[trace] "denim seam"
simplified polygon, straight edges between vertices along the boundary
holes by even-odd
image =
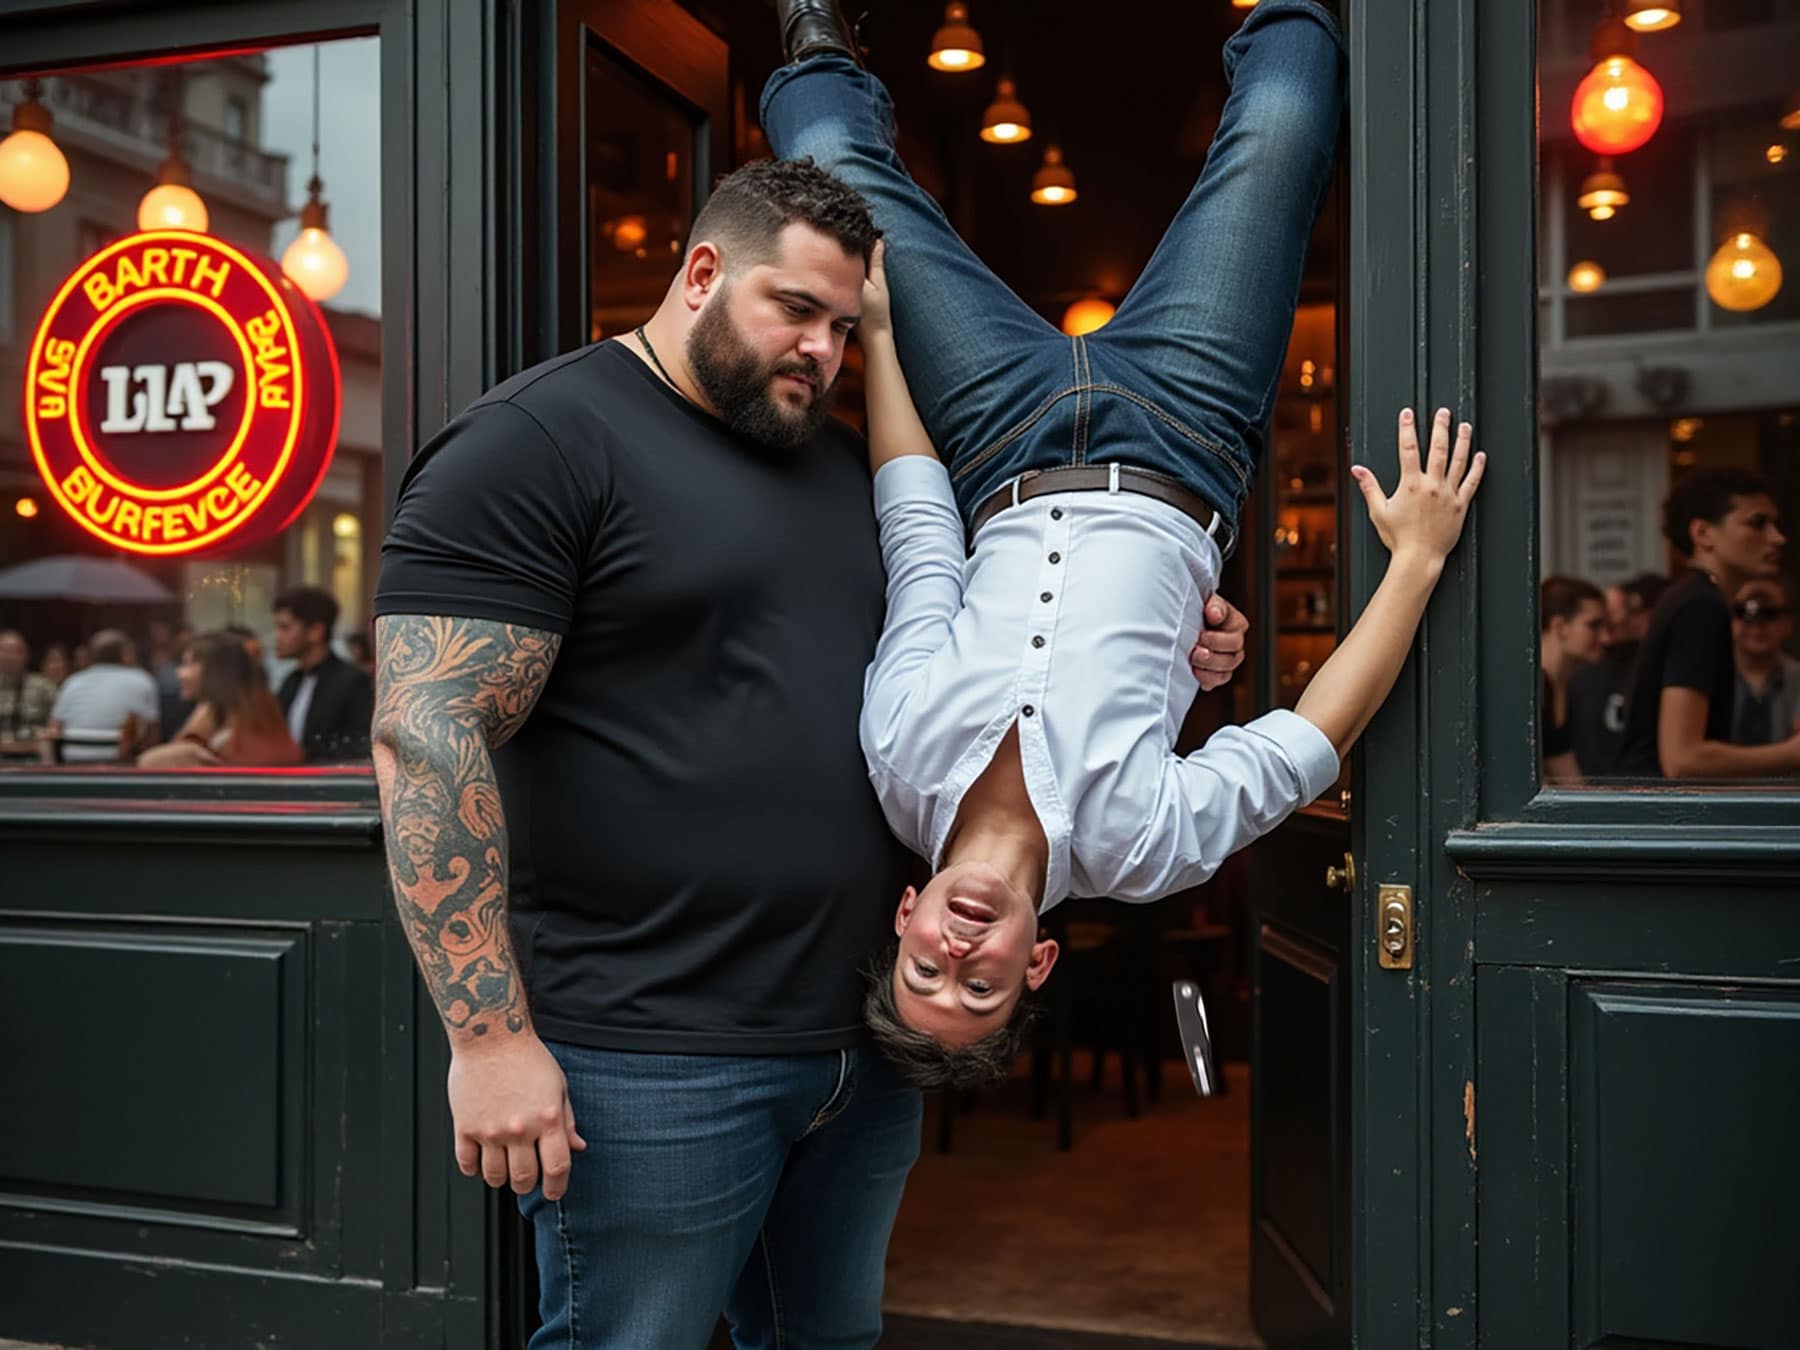
[[[1078,394],[1078,387],[1072,386],[1059,391],[1048,398],[1036,409],[997,440],[974,456],[953,474],[953,481],[961,481],[1029,431],[1058,403],[1073,394]]]
[[[1075,379],[1078,392],[1075,418],[1074,441],[1071,463],[1078,466],[1086,463],[1087,435],[1092,406],[1091,387],[1091,365],[1088,358],[1085,336],[1077,335],[1072,338],[1075,360]]]
[[[561,1199],[555,1201],[558,1235],[563,1247],[565,1270],[569,1291],[568,1309],[569,1329],[569,1350],[579,1350],[580,1344],[577,1309],[578,1302],[573,1257],[573,1248],[568,1236],[565,1205]]]
[[[849,1051],[839,1050],[840,1062],[837,1081],[831,1093],[815,1114],[800,1138],[806,1138],[838,1116],[848,1105],[853,1093],[845,1091],[849,1078]]]
[[[766,1226],[759,1229],[758,1242],[762,1254],[771,1313],[771,1323],[774,1339],[774,1350],[781,1350],[786,1343],[782,1307],[773,1265],[772,1250],[769,1243]]]

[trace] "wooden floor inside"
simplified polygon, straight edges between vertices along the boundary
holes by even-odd
[[[888,1344],[926,1345],[911,1318],[1059,1331],[1040,1340],[989,1335],[992,1345],[1074,1345],[1073,1332],[1242,1350],[1260,1346],[1248,1309],[1248,1080],[1243,1065],[1228,1065],[1229,1095],[1198,1099],[1179,1061],[1166,1065],[1164,1099],[1133,1121],[1125,1116],[1115,1067],[1100,1092],[1091,1091],[1086,1057],[1076,1055],[1073,1151],[1058,1151],[1054,1120],[1031,1120],[1029,1082],[1022,1076],[978,1099],[972,1114],[956,1116],[950,1155],[937,1153],[937,1101],[926,1110],[924,1151],[910,1179],[890,1248],[885,1304],[897,1317]]]

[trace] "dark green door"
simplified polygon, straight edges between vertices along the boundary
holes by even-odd
[[[1405,671],[1356,751],[1340,791],[1295,817],[1260,846],[1256,863],[1256,988],[1252,1136],[1252,1311],[1271,1349],[1458,1345],[1473,1328],[1473,1248],[1463,1216],[1473,1204],[1471,1038],[1465,1018],[1436,1027],[1436,990],[1466,987],[1468,889],[1443,849],[1443,834],[1461,822],[1473,770],[1467,731],[1473,561],[1482,546],[1478,522],[1447,569]],[[1478,414],[1466,389],[1469,276],[1461,251],[1467,240],[1442,222],[1468,167],[1467,28],[1435,21],[1438,5],[1345,5],[1350,92],[1338,188],[1340,261],[1335,281],[1337,374],[1324,476],[1280,471],[1264,490],[1263,540],[1288,556],[1260,569],[1268,599],[1258,607],[1271,644],[1303,649],[1310,638],[1281,631],[1323,611],[1339,632],[1379,584],[1388,560],[1345,473],[1350,462],[1368,465],[1389,488],[1398,480],[1393,421],[1399,408],[1448,405]],[[1327,490],[1337,518],[1335,554],[1321,559],[1306,548],[1312,497]],[[1276,659],[1266,702],[1289,704]],[[1322,587],[1335,603],[1297,602]],[[1382,941],[1401,949],[1384,962]]]

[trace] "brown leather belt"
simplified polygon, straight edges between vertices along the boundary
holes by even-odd
[[[983,501],[974,514],[970,534],[971,543],[982,527],[999,512],[1019,502],[1052,493],[1111,490],[1114,485],[1114,465],[1105,464],[1026,471],[1019,479],[1008,482]],[[1145,495],[1177,508],[1213,536],[1223,558],[1229,558],[1234,550],[1236,531],[1223,514],[1203,498],[1164,476],[1120,464],[1117,468],[1116,486],[1119,491]]]

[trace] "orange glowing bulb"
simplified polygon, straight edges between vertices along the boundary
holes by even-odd
[[[1661,87],[1651,74],[1627,55],[1614,55],[1599,61],[1575,89],[1571,109],[1573,131],[1582,145],[1599,154],[1624,154],[1641,147],[1655,134],[1663,117],[1664,101]]]
[[[1088,297],[1073,302],[1064,313],[1060,325],[1063,333],[1070,336],[1081,336],[1098,330],[1113,318],[1117,308],[1111,303],[1099,297]]]

